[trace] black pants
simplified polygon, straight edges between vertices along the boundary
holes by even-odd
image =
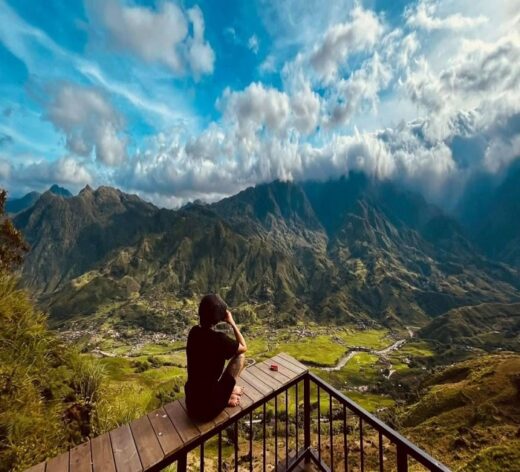
[[[217,383],[211,386],[206,385],[197,387],[192,385],[188,382],[185,386],[186,406],[190,417],[198,421],[209,421],[218,415],[228,404],[229,399],[237,381],[225,370],[221,377]]]

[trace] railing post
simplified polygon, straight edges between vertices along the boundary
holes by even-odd
[[[403,445],[399,444],[397,444],[397,472],[408,472],[408,457],[406,449]]]
[[[186,472],[187,468],[187,454],[185,453],[178,458],[177,463],[177,472]]]
[[[310,462],[310,454],[309,454],[311,443],[311,412],[310,389],[310,378],[308,374],[304,378],[304,450],[306,451],[305,462],[308,463]]]

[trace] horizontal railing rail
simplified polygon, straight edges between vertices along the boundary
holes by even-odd
[[[418,447],[382,421],[367,411],[336,389],[312,373],[308,373],[306,378],[317,386],[317,402],[318,424],[317,433],[318,449],[312,453],[311,458],[315,459],[320,470],[334,470],[334,456],[333,451],[334,447],[332,421],[332,401],[333,397],[343,408],[343,435],[344,439],[343,446],[343,452],[346,471],[348,469],[347,458],[348,451],[346,438],[348,431],[346,425],[347,413],[353,413],[359,420],[359,448],[360,452],[359,463],[359,469],[363,472],[365,468],[364,459],[364,424],[370,425],[377,433],[379,470],[384,471],[383,437],[385,437],[396,446],[396,471],[401,472],[408,472],[409,457],[411,457],[430,471],[437,472],[450,472],[448,468],[443,464]],[[329,396],[329,417],[330,435],[329,439],[330,457],[330,467],[325,469],[321,456],[321,431],[320,422],[321,412],[320,393],[323,389]]]
[[[218,436],[217,470],[222,470],[222,431],[232,427],[234,432],[234,470],[239,471],[238,444],[238,424],[245,419],[249,425],[249,449],[248,454],[249,470],[253,471],[253,412],[262,409],[262,447],[262,470],[267,470],[266,437],[266,405],[274,398],[274,464],[275,470],[291,471],[303,460],[314,463],[319,470],[326,472],[339,470],[339,464],[335,463],[334,454],[335,440],[343,438],[343,451],[339,455],[342,459],[341,469],[347,471],[355,468],[363,472],[367,469],[365,446],[367,425],[375,429],[377,441],[378,471],[395,470],[399,472],[408,472],[410,456],[431,472],[450,472],[447,467],[369,412],[314,374],[305,372],[287,384],[268,395],[259,403],[252,405],[212,430],[199,437],[174,457],[169,458],[168,462],[178,461],[178,472],[185,472],[187,462],[187,453],[200,447],[200,471],[205,470],[204,444],[213,437]],[[359,449],[359,455],[349,469],[347,437],[349,433],[347,422],[348,415],[357,417],[359,423],[357,442]],[[294,439],[294,446],[289,452],[288,425],[288,399],[290,389],[294,389],[294,413],[292,421],[295,428]],[[279,449],[279,399],[282,395],[285,402],[284,429],[284,449],[281,455]],[[383,448],[384,437],[394,444],[396,450],[394,462],[385,464]],[[342,414],[338,417],[342,429],[336,434],[333,425],[333,399],[339,404]],[[327,394],[329,409],[327,417],[321,415],[321,401],[323,393]],[[299,423],[301,406],[298,393],[303,386],[303,424]],[[324,421],[328,423],[328,432],[326,440],[322,435],[321,426]],[[311,399],[311,387],[316,389],[315,403]],[[328,444],[328,461],[324,456],[325,440]],[[300,433],[303,429],[303,447],[300,447]],[[313,408],[317,414],[317,421],[311,417]],[[316,423],[316,434],[312,437],[313,423]],[[159,470],[166,464],[159,464],[152,470]]]
[[[204,444],[211,439],[217,436],[217,464],[218,470],[222,470],[222,432],[232,427],[234,434],[233,448],[234,452],[233,466],[235,471],[239,470],[238,447],[238,426],[241,421],[247,420],[249,432],[249,450],[247,455],[249,463],[249,469],[253,471],[253,438],[251,433],[253,428],[253,412],[262,409],[262,470],[266,472],[268,464],[266,454],[266,436],[267,415],[266,406],[271,400],[275,399],[274,424],[274,454],[275,458],[274,463],[275,471],[282,467],[289,472],[304,456],[303,451],[298,449],[298,431],[296,434],[296,449],[298,453],[290,459],[288,445],[288,417],[287,410],[289,390],[295,386],[296,432],[298,428],[298,384],[304,381],[308,373],[304,372],[283,386],[266,395],[260,402],[256,402],[204,434],[198,437],[175,454],[165,459],[149,470],[158,471],[177,462],[177,472],[185,472],[187,468],[187,455],[200,447],[200,463],[199,470],[204,471],[205,465]],[[278,433],[277,429],[279,420],[278,409],[278,398],[285,393],[285,454],[282,461],[278,461]]]
[[[241,382],[245,389],[240,407],[226,409],[212,421],[201,423],[189,419],[184,400],[177,400],[114,430],[92,439],[62,454],[32,467],[28,472],[70,472],[76,470],[142,472],[158,471],[175,464],[177,472],[185,472],[188,467],[202,471],[209,469],[243,471],[271,470],[288,472],[306,463],[321,471],[387,471],[408,472],[410,467],[415,468],[414,460],[425,469],[434,472],[449,472],[448,468],[319,377],[309,372],[308,368],[286,354],[279,355],[250,367],[241,374]]]

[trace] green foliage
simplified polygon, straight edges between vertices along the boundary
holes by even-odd
[[[112,188],[87,189],[74,197],[65,199],[45,193],[29,210],[16,216],[14,222],[29,240],[37,242],[27,257],[23,272],[24,280],[40,290],[53,318],[61,321],[101,315],[105,320],[115,314],[119,330],[139,326],[146,330],[155,330],[175,334],[191,320],[182,316],[185,310],[166,306],[167,298],[194,299],[207,292],[220,292],[236,311],[237,319],[247,325],[262,317],[275,327],[292,326],[305,319],[330,322],[339,326],[347,322],[371,324],[376,321],[393,328],[405,324],[422,325],[428,321],[428,315],[441,314],[453,307],[495,299],[505,301],[519,298],[509,269],[484,262],[474,264],[475,252],[467,250],[468,244],[451,219],[440,215],[421,199],[386,184],[382,187],[353,175],[341,181],[305,185],[277,182],[258,186],[211,205],[188,205],[177,211],[166,211]],[[410,209],[415,216],[404,220],[399,216]],[[265,308],[255,313],[249,305],[255,303]],[[117,311],[106,309],[119,304]],[[414,250],[408,250],[412,241]]]
[[[520,374],[520,357],[516,354],[504,353],[478,357],[443,369],[426,379],[423,386],[427,391],[422,393],[415,404],[404,407],[398,416],[402,427],[401,432],[436,457],[443,457],[446,464],[454,469],[466,464],[461,470],[474,472],[479,471],[499,471],[520,470],[518,466],[518,426],[520,419],[520,404],[514,378]]]
[[[20,231],[14,227],[10,219],[3,217],[5,213],[4,209],[7,196],[7,192],[0,188],[0,271],[9,271],[20,265],[23,259],[23,255],[28,251],[28,247],[23,238]]]
[[[45,316],[35,310],[26,292],[18,288],[16,277],[2,273],[0,277],[0,471],[20,470],[79,442],[97,430],[95,409],[100,397],[103,375],[97,364],[82,357],[70,348],[64,345],[47,329]]]
[[[386,347],[391,343],[387,337],[389,330],[379,329],[353,330],[349,329],[344,332],[341,332],[337,335],[350,347],[361,347],[371,349],[381,349]]]
[[[286,352],[300,361],[313,365],[322,366],[329,366],[334,365],[346,350],[345,346],[338,345],[331,336],[319,335],[318,336],[302,338],[295,341],[286,342],[280,345],[278,351],[282,351]]]
[[[497,348],[516,351],[520,351],[520,340],[517,335],[520,325],[520,303],[505,304],[501,303],[481,303],[474,306],[466,306],[454,309],[433,320],[419,332],[420,336],[429,339],[434,340],[441,344],[447,345],[464,346],[468,345],[488,351],[496,350]]]
[[[509,444],[499,445],[485,449],[481,452],[465,466],[461,468],[461,472],[515,472],[520,470],[520,441],[515,441]]]
[[[373,382],[379,373],[379,369],[377,366],[378,356],[365,352],[361,352],[352,357],[352,358],[343,369],[347,375],[347,382],[349,383],[360,384]]]

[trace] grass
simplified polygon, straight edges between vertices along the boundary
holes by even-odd
[[[174,349],[172,347],[170,343],[159,344],[149,343],[139,350],[140,355],[149,355],[153,356],[163,354],[167,354],[171,353]]]
[[[113,357],[100,358],[100,362],[104,367],[108,377],[112,381],[124,381],[129,379],[132,375],[134,371],[131,365],[130,361],[124,358]]]
[[[401,417],[401,423],[404,427],[403,432],[421,447],[446,461],[451,468],[466,471],[501,471],[518,470],[518,424],[520,424],[520,402],[518,401],[520,389],[520,355],[509,353],[478,357],[446,368],[427,379],[428,392],[422,395],[417,403],[406,408]],[[515,444],[516,449],[508,447]]]
[[[402,348],[398,351],[403,355],[414,357],[433,357],[434,353],[429,343],[425,341],[411,341],[404,344]]]
[[[103,366],[108,378],[105,387],[105,400],[99,407],[100,426],[102,430],[107,430],[139,417],[159,406],[162,398],[170,400],[182,394],[181,386],[185,383],[186,368],[175,366],[164,366],[148,369],[143,372],[138,372],[134,366],[135,361],[145,361],[149,356],[140,356],[130,359],[119,357],[112,358],[108,357],[99,360]]]
[[[397,358],[392,358],[392,368],[397,372],[404,372],[408,370],[409,369],[409,365],[403,362],[401,362],[399,357],[395,357]]]
[[[170,382],[175,378],[179,378],[184,380],[186,376],[186,370],[182,368],[166,366],[148,370],[140,374],[139,375],[139,379],[142,383],[152,387],[160,385],[166,382]]]
[[[387,408],[391,407],[396,403],[393,399],[387,396],[380,395],[366,392],[362,392],[351,391],[346,394],[351,400],[357,403],[361,406],[368,411],[372,413],[376,412],[379,408]]]
[[[376,355],[365,352],[360,352],[352,357],[342,370],[343,370],[347,373],[347,381],[349,377],[357,380],[361,379],[369,382],[375,379],[379,373],[379,369],[375,366],[380,358]]]
[[[394,401],[390,397],[373,393],[356,391],[355,388],[364,385],[373,386],[381,377],[382,366],[377,355],[367,352],[357,353],[341,371],[328,372],[321,370],[318,366],[333,366],[352,346],[378,350],[389,346],[393,341],[388,335],[388,331],[383,329],[356,330],[351,328],[308,325],[271,331],[262,326],[251,326],[247,336],[248,357],[260,361],[273,356],[280,352],[285,352],[302,362],[316,366],[310,369],[326,381],[342,391],[355,402],[371,412],[394,405]],[[149,342],[137,349],[132,345],[125,345],[122,340],[109,339],[97,344],[101,349],[115,353],[118,357],[101,359],[109,378],[110,405],[106,405],[101,413],[114,423],[114,418],[131,420],[157,407],[163,401],[168,401],[183,394],[182,386],[186,375],[186,364],[185,341],[180,340],[173,343]],[[432,353],[426,343],[414,341],[406,344],[401,350],[391,354],[395,370],[409,369],[402,359],[417,356],[426,357]],[[146,363],[150,355],[164,365],[139,372],[135,367],[136,362]],[[329,397],[322,393],[320,400],[321,414],[327,414],[329,407]],[[290,391],[288,404],[290,416],[295,414],[294,391]],[[279,400],[279,412],[285,410],[285,399],[282,394]],[[311,401],[316,407],[317,393],[315,387],[311,391]],[[274,401],[267,404],[267,411],[274,411]],[[299,393],[300,403],[303,399],[302,385]],[[302,331],[310,332],[310,336],[301,336]]]
[[[520,441],[515,441],[509,444],[507,444],[494,446],[483,450],[473,459],[460,470],[466,472],[514,472],[520,470]]]
[[[520,418],[518,407],[512,407],[513,389],[511,375],[520,375],[520,360],[504,357],[490,361],[483,359],[469,366],[471,374],[464,378],[459,371],[433,375],[429,383],[421,387],[419,402],[415,405],[393,409],[387,412],[404,433],[420,446],[448,462],[455,469],[473,472],[481,471],[508,470],[509,463],[518,468],[518,440],[515,436]],[[359,347],[381,351],[396,341],[386,329],[357,330],[353,327],[326,326],[310,323],[276,329],[260,324],[251,324],[247,329],[248,357],[258,360],[269,358],[280,352],[285,352],[302,362],[313,366],[311,370],[369,412],[377,413],[379,409],[392,407],[396,404],[391,397],[375,393],[375,386],[385,386],[382,370],[386,367],[379,357],[369,352],[358,352],[340,371],[326,372],[319,367],[332,366],[351,348]],[[118,357],[100,359],[108,375],[106,402],[100,407],[101,426],[110,429],[121,422],[133,420],[163,403],[182,395],[186,372],[185,340],[177,337],[175,342],[149,342],[151,338],[145,338],[143,346],[137,332],[138,349],[134,341],[122,338],[100,338],[94,345]],[[420,378],[422,365],[426,365],[434,355],[431,345],[424,341],[414,338],[408,340],[400,349],[386,354],[394,370],[403,374],[399,379]],[[151,355],[159,361],[159,366],[139,372],[134,363],[138,361],[145,363]],[[460,427],[472,430],[466,434],[467,449],[454,449],[454,442],[461,436]],[[320,400],[321,415],[327,415],[329,410],[329,398],[323,391]],[[290,416],[295,414],[294,390],[290,391],[288,404]],[[311,401],[314,406],[313,417],[316,417],[317,393],[314,385],[311,390]],[[504,447],[497,442],[504,437],[517,449]],[[278,401],[279,413],[285,409],[285,397],[281,395]],[[275,402],[269,401],[267,411],[272,412]],[[499,425],[511,421],[507,428],[498,430]],[[366,385],[370,391],[362,392],[357,389]],[[300,385],[299,400],[303,401],[303,389]],[[213,445],[208,444],[208,451],[213,449]]]
[[[131,345],[125,345],[122,340],[106,339],[96,344],[102,349],[117,355],[113,358],[107,357],[100,360],[109,376],[110,408],[106,407],[105,412],[108,416],[132,419],[158,406],[160,402],[160,391],[169,394],[176,388],[178,392],[172,396],[181,395],[186,373],[186,365],[185,342],[180,340],[173,343],[151,342],[145,344],[137,350]],[[263,326],[253,326],[248,335],[248,356],[259,361],[273,356],[280,352],[285,352],[302,362],[319,366],[332,366],[353,346],[377,349],[385,348],[393,341],[387,337],[389,331],[373,329],[358,331],[352,328],[335,328],[332,334],[328,328],[314,325],[304,327],[307,331],[311,330],[313,336],[303,337],[288,328],[269,333]],[[312,370],[330,383],[344,391],[352,386],[372,384],[380,374],[380,367],[377,363],[379,358],[371,353],[361,352],[352,358],[342,370],[337,372],[325,372],[317,368]],[[390,406],[394,402],[387,397],[369,393],[361,393],[353,391],[347,394],[370,412],[382,406]],[[139,372],[135,367],[136,362],[146,363],[150,355],[164,365]],[[322,395],[320,402],[322,412],[328,411],[328,396]],[[289,396],[289,413],[294,414],[294,392]],[[317,402],[316,390],[311,392],[312,403]],[[268,411],[273,409],[275,405],[270,402],[267,407]],[[280,411],[284,410],[284,401],[279,404]],[[299,393],[302,401],[303,389]]]
[[[145,414],[150,411],[158,405],[158,401],[153,390],[133,382],[119,382],[117,383],[112,383],[107,387],[106,396],[107,400],[98,405],[98,416],[100,419],[100,430],[106,431],[114,428],[121,424],[129,422]]]
[[[256,337],[247,340],[248,351],[247,356],[257,360],[262,360],[267,358],[272,357],[269,348],[268,342],[262,337]]]
[[[338,345],[330,336],[320,335],[310,338],[304,338],[297,341],[280,343],[275,349],[269,357],[279,352],[285,352],[302,362],[313,365],[322,366],[333,366],[346,351],[345,346]]]
[[[347,330],[338,332],[338,336],[346,343],[348,347],[362,347],[370,349],[382,349],[393,343],[388,337],[388,331],[383,329],[379,329],[357,330],[349,329]]]
[[[312,369],[314,373],[338,389],[343,390],[363,385],[371,385],[376,382],[381,375],[381,367],[378,363],[379,357],[373,354],[365,352],[360,352],[352,357],[346,365],[340,371],[325,371],[318,368]]]

